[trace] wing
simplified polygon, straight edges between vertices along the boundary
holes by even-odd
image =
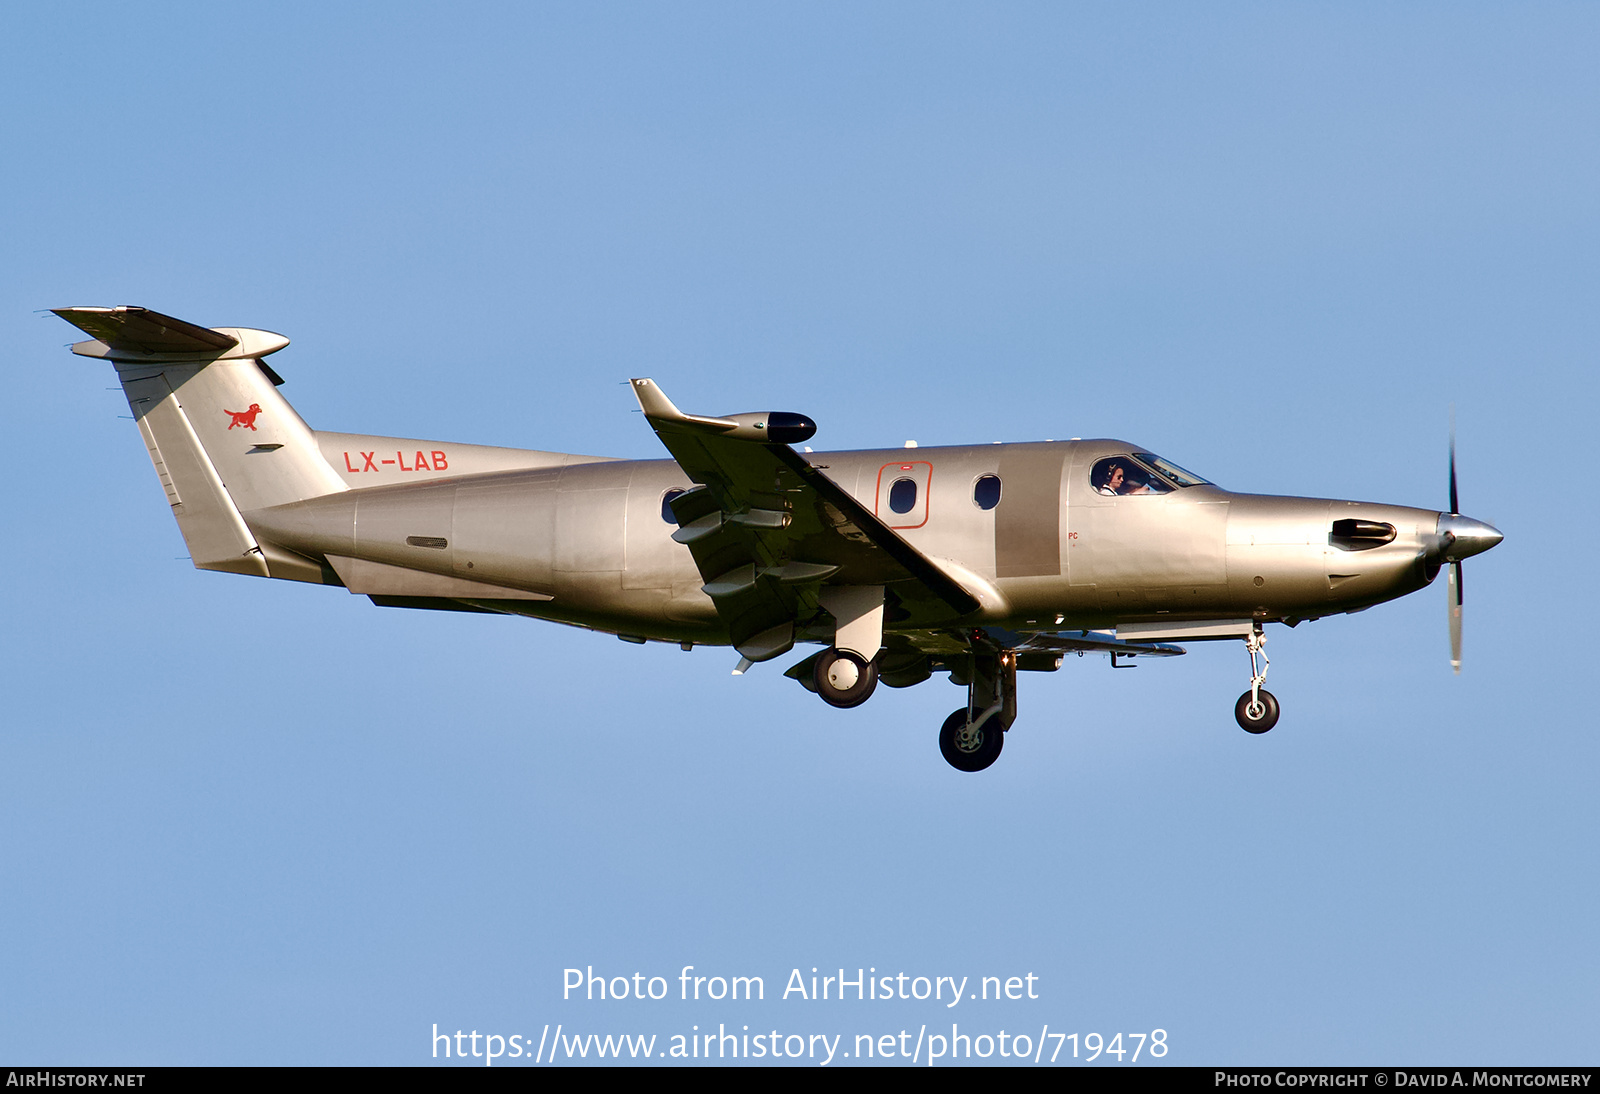
[[[1132,657],[1136,656],[1165,657],[1185,655],[1186,651],[1183,647],[1171,644],[1119,640],[1112,633],[1093,631],[1058,631],[1014,636],[1017,640],[1006,644],[1012,648],[1027,650],[1058,651],[1079,653],[1100,652]],[[989,632],[993,637],[1003,633],[991,628]]]
[[[980,597],[898,535],[787,442],[809,439],[816,426],[801,415],[780,413],[711,417],[683,414],[649,379],[634,379],[632,386],[646,417],[666,448],[697,487],[671,503],[680,528],[672,537],[688,547],[736,647],[746,658],[757,662],[785,653],[799,637],[827,638],[834,630],[821,604],[826,586],[878,586],[884,589],[885,615],[896,627],[936,628],[953,626],[982,607]]]

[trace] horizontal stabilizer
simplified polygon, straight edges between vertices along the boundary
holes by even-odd
[[[140,307],[77,307],[52,309],[57,315],[93,336],[93,340],[74,344],[73,352],[81,356],[127,361],[183,361],[201,363],[211,361],[265,357],[289,345],[289,339],[271,332],[244,328],[207,328]],[[260,366],[277,384],[282,382],[264,365]]]
[[[54,313],[76,326],[113,349],[123,349],[148,354],[223,352],[238,345],[237,338],[141,307],[79,307],[54,309]]]

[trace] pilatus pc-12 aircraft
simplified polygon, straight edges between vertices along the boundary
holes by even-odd
[[[266,360],[289,340],[259,329],[205,328],[137,307],[57,309],[56,314],[93,336],[72,351],[112,362],[196,567],[343,587],[382,606],[522,615],[610,632],[627,641],[734,647],[744,668],[788,653],[798,642],[822,646],[785,673],[836,708],[862,705],[880,684],[907,688],[943,671],[967,689],[967,702],[943,723],[938,742],[950,765],[973,772],[993,764],[1017,715],[1017,672],[1058,670],[1066,653],[1105,652],[1117,660],[1181,654],[1180,640],[1242,640],[1251,655],[1251,679],[1234,712],[1244,730],[1264,734],[1279,720],[1279,703],[1266,689],[1265,626],[1360,610],[1423,588],[1448,564],[1452,660],[1460,670],[1461,560],[1497,545],[1501,532],[1458,513],[1452,440],[1449,512],[1345,501],[1230,493],[1136,444],[1099,440],[818,453],[794,448],[813,437],[815,424],[801,413],[684,414],[651,379],[633,379],[631,389],[671,459],[639,461],[312,430],[277,392],[282,381]]]

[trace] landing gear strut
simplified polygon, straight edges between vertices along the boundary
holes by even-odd
[[[1246,731],[1255,734],[1266,733],[1276,725],[1280,714],[1280,706],[1274,695],[1263,687],[1270,661],[1264,651],[1266,637],[1258,626],[1245,641],[1251,658],[1252,676],[1250,689],[1241,695],[1235,706],[1236,721]],[[1261,664],[1258,669],[1258,656]]]
[[[967,772],[981,771],[993,764],[1002,750],[1005,733],[1016,718],[1016,662],[1014,653],[1008,651],[999,653],[974,653],[968,689],[968,705],[950,714],[939,732],[940,749],[946,761],[959,770]]]

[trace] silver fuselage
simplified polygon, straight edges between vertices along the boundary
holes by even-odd
[[[284,380],[264,360],[289,344],[284,336],[251,328],[208,328],[137,306],[56,308],[61,317],[92,336],[72,352],[114,365],[145,447],[196,568],[340,586],[385,607],[527,615],[613,633],[626,640],[733,646],[739,673],[809,642],[823,646],[783,672],[837,710],[861,706],[878,686],[911,687],[941,672],[966,690],[966,702],[939,727],[940,754],[959,771],[982,771],[994,762],[1018,713],[1017,673],[1056,671],[1068,653],[1157,658],[1181,655],[1186,640],[1243,640],[1251,658],[1251,685],[1235,704],[1235,721],[1253,735],[1272,729],[1281,709],[1266,683],[1265,626],[1354,611],[1418,590],[1448,566],[1452,664],[1460,669],[1461,561],[1501,542],[1499,530],[1459,514],[1452,439],[1448,513],[1378,504],[1229,493],[1150,452],[1114,439],[816,453],[797,448],[817,433],[813,419],[789,410],[710,416],[683,412],[650,377],[632,377],[629,390],[670,459],[639,461],[313,430],[277,390]]]
[[[911,545],[962,581],[989,590],[978,623],[1016,629],[1103,628],[1219,619],[1296,622],[1365,607],[1415,591],[1436,576],[1440,512],[1392,505],[1233,493],[1205,483],[1160,494],[1105,496],[1089,482],[1095,461],[1141,449],[1115,439],[817,453],[806,457]],[[663,517],[663,498],[694,486],[673,460],[627,461],[527,452],[527,468],[455,475],[465,456],[440,471],[406,466],[410,442],[397,442],[398,465],[415,476],[394,485],[364,486],[364,481],[389,480],[367,454],[327,453],[352,489],[242,514],[270,559],[308,559],[357,592],[493,600],[497,609],[633,636],[675,642],[724,643],[729,639],[688,548],[671,539],[678,526]],[[1349,544],[1332,533],[1341,518],[1388,525],[1395,531],[1389,542]],[[889,484],[905,477],[917,482],[916,504],[908,513],[891,512]],[[973,485],[983,476],[997,476],[1002,484],[999,504],[981,509]],[[360,451],[362,438],[349,438],[344,448]]]

